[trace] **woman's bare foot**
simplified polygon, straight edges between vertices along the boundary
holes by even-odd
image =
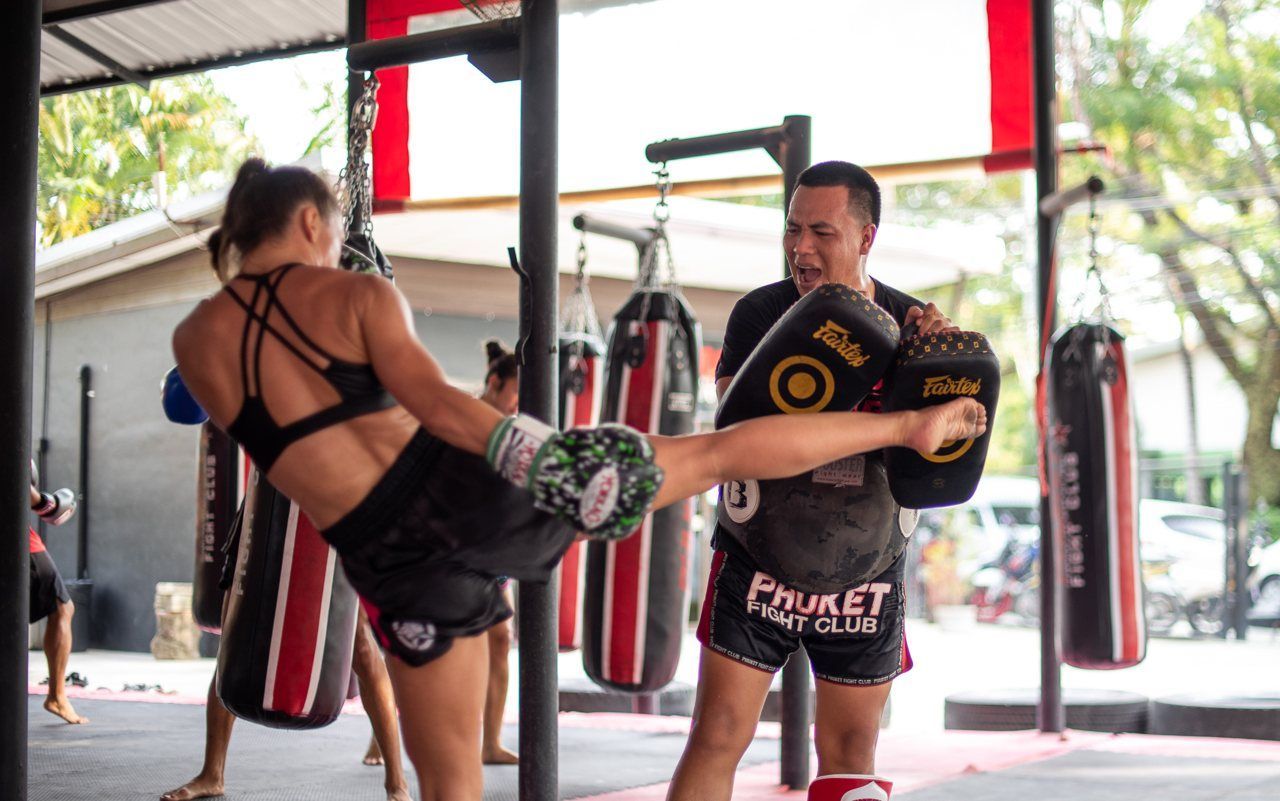
[[[367,751],[363,759],[363,764],[369,766],[379,766],[384,764],[384,759],[376,739],[371,737]]]
[[[495,745],[485,745],[482,751],[482,760],[483,764],[519,764],[519,758],[517,754],[507,749],[499,744]]]
[[[985,433],[987,425],[987,414],[984,406],[971,398],[959,398],[927,409],[907,413],[906,423],[905,446],[923,453],[933,453],[950,441],[976,438]]]
[[[46,710],[55,715],[61,718],[70,724],[82,724],[89,723],[89,719],[78,715],[67,698],[57,699],[51,697],[46,699],[43,705]]]
[[[407,785],[401,784],[400,786],[392,788],[387,788],[387,801],[414,801],[410,793]]]
[[[189,801],[196,799],[224,795],[223,781],[219,778],[207,778],[202,774],[184,785],[160,796],[161,801]]]

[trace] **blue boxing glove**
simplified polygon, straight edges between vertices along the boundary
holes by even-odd
[[[190,393],[175,365],[166,373],[161,388],[162,406],[166,416],[171,422],[187,425],[199,425],[208,420],[208,415]]]

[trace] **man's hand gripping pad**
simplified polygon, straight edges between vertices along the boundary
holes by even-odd
[[[718,512],[719,525],[744,546],[761,569],[783,582],[806,592],[832,593],[856,586],[886,570],[904,547],[915,518],[904,528],[889,494],[879,453],[845,459],[791,479],[729,482],[722,489]],[[823,285],[803,297],[771,328],[734,378],[724,396],[716,418],[717,429],[750,418],[779,413],[796,414],[853,410],[882,378],[897,352],[899,329],[890,315],[858,292],[844,285]]]
[[[963,397],[972,397],[986,408],[988,431],[976,439],[947,441],[936,453],[926,454],[905,448],[889,448],[884,451],[889,487],[896,502],[910,508],[931,508],[963,503],[973,495],[982,473],[994,423],[1000,383],[1000,364],[984,335],[974,332],[954,332],[915,336],[902,341],[895,368],[889,379],[883,411],[918,410]]]

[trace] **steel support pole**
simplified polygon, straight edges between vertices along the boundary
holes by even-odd
[[[77,493],[78,497],[77,514],[78,521],[77,536],[77,578],[83,580],[89,578],[89,544],[90,490],[91,474],[90,470],[92,402],[95,396],[92,384],[92,368],[87,364],[83,364],[79,370],[80,392],[80,417],[78,479]]]
[[[363,41],[348,48],[347,63],[352,69],[366,71],[451,57],[509,50],[519,45],[522,36],[520,23],[516,20],[502,19],[478,24],[374,41]]]
[[[810,165],[811,157],[811,117],[803,115],[790,115],[778,126],[652,143],[646,147],[646,158],[653,163],[760,148],[766,150],[783,169],[784,195],[784,217],[787,212],[801,172]],[[809,660],[806,651],[800,649],[789,658],[782,672],[780,767],[780,783],[799,790],[808,786],[810,769]],[[784,277],[789,274],[784,256]]]
[[[347,41],[349,50],[367,39],[367,11],[366,0],[348,0],[347,15]],[[350,137],[352,117],[356,104],[364,89],[364,71],[355,69],[348,64],[347,71],[347,136]],[[349,235],[359,234],[364,228],[363,210],[358,203],[353,205],[348,231]],[[346,147],[350,148],[350,141],[346,141]]]
[[[1054,59],[1054,0],[1033,0],[1033,63],[1035,154],[1037,206],[1037,309],[1039,317],[1040,368],[1043,376],[1045,354],[1043,348],[1056,326],[1056,285],[1054,280],[1055,239],[1057,218],[1041,211],[1040,201],[1057,192],[1056,102],[1057,92]],[[1061,664],[1058,643],[1058,594],[1056,580],[1057,568],[1048,496],[1042,493],[1040,508],[1041,545],[1040,551],[1041,690],[1037,713],[1039,729],[1043,732],[1061,732],[1065,728],[1061,686]],[[1047,432],[1041,431],[1038,446],[1041,465],[1047,464]]]
[[[798,790],[808,787],[810,771],[810,660],[804,648],[800,648],[792,655],[783,669],[781,706],[780,783]],[[799,174],[809,166],[811,158],[811,118],[807,116],[787,116],[783,126],[786,134],[782,140],[780,162],[783,169],[784,195],[784,219],[797,186]],[[783,264],[783,275],[788,277],[789,271],[784,255]]]
[[[7,5],[6,22],[0,29],[0,74],[7,76],[0,84],[0,107],[6,110],[6,123],[0,127],[0,159],[5,166],[3,173],[4,196],[12,200],[0,218],[0,241],[6,242],[6,254],[0,265],[4,274],[3,311],[0,315],[0,533],[0,572],[0,587],[10,594],[9,602],[0,606],[0,795],[12,801],[26,801],[28,774],[27,729],[28,559],[26,529],[30,513],[28,501],[33,348],[35,231],[41,4],[38,0],[15,0]]]
[[[521,19],[520,66],[521,88],[519,250],[521,263],[528,276],[529,305],[522,304],[520,326],[524,344],[519,377],[520,409],[550,424],[558,420],[558,279],[557,256],[558,181],[558,0],[534,0],[524,3]],[[519,797],[521,801],[558,801],[558,761],[557,590],[555,578],[546,584],[523,582],[519,586],[519,689],[520,711],[519,740]]]

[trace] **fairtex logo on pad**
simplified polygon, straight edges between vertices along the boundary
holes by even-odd
[[[861,367],[871,358],[863,352],[860,344],[849,340],[849,331],[829,320],[813,333],[813,338],[821,341],[826,345],[834,350],[853,367]]]
[[[965,377],[956,378],[950,375],[928,377],[924,379],[923,397],[952,396],[975,396],[981,391],[981,379],[976,380]]]
[[[584,489],[580,502],[580,516],[588,530],[598,527],[612,514],[616,506],[620,488],[620,479],[616,467],[610,465],[603,468],[593,476]]]

